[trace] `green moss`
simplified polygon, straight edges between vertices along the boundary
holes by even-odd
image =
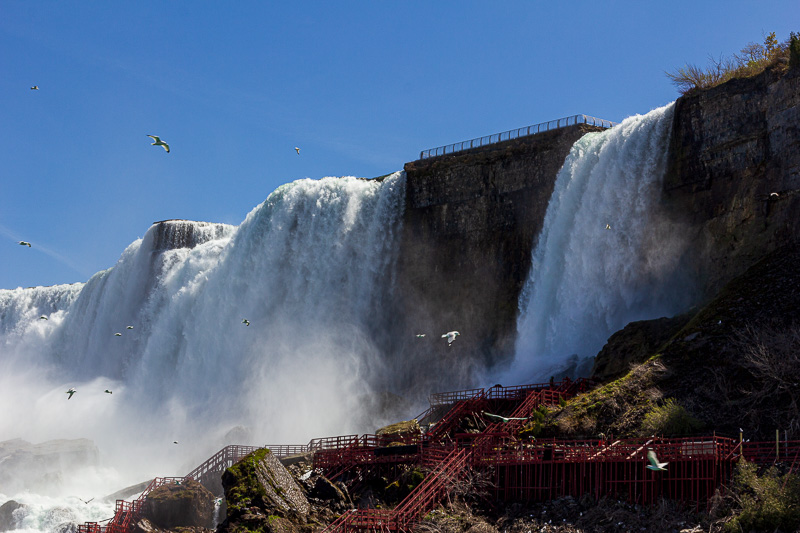
[[[226,494],[227,506],[230,512],[241,511],[252,505],[266,495],[266,491],[261,485],[258,479],[256,469],[259,462],[263,460],[266,455],[271,452],[266,448],[262,448],[249,454],[237,463],[226,470],[227,474],[233,478],[234,482],[228,490]]]
[[[693,434],[702,428],[702,423],[687,412],[685,408],[678,403],[674,398],[669,398],[660,406],[653,406],[644,417],[640,432],[641,436],[658,435],[673,436]]]

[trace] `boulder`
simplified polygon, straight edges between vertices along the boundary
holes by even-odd
[[[0,506],[0,532],[7,531],[15,529],[19,526],[25,511],[25,505],[13,500],[9,500]]]
[[[158,528],[169,529],[180,527],[199,527],[211,529],[215,527],[214,519],[215,499],[213,494],[196,481],[188,479],[178,484],[169,484],[159,487],[148,494],[143,506],[142,516]]]
[[[227,507],[227,518],[218,528],[218,533],[235,533],[243,531],[270,531],[288,533],[295,531],[295,523],[305,523],[311,507],[306,497],[286,467],[265,447],[248,455],[223,473],[222,482],[225,492]]]
[[[391,442],[397,440],[401,441],[410,437],[417,437],[422,435],[422,431],[416,418],[411,420],[399,422],[385,426],[375,431],[376,435],[383,437],[387,442]]]

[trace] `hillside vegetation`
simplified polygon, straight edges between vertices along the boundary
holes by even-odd
[[[789,39],[780,44],[774,32],[770,32],[764,39],[763,43],[750,42],[737,53],[730,57],[709,57],[709,65],[704,68],[695,65],[689,64],[666,74],[677,87],[682,94],[688,94],[696,90],[713,87],[735,78],[745,78],[754,76],[769,68],[784,70],[800,65],[800,33],[791,32]]]

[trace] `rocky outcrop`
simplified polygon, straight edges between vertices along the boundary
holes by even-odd
[[[591,375],[592,379],[598,382],[603,382],[623,376],[630,370],[633,365],[642,363],[651,356],[689,321],[691,314],[685,314],[670,318],[664,317],[658,319],[633,322],[627,325],[621,330],[613,334],[595,359]]]
[[[22,520],[22,516],[25,511],[25,505],[13,500],[9,500],[0,506],[0,532],[12,530],[18,528]]]
[[[193,248],[205,242],[221,238],[233,232],[235,227],[227,224],[202,222],[175,219],[156,222],[153,225],[153,242],[152,249],[157,252],[167,250],[186,248]]]
[[[539,233],[558,172],[575,141],[588,132],[600,129],[589,125],[578,125],[504,142],[479,149],[407,163],[405,167],[407,178],[403,235],[395,284],[399,337],[410,339],[409,346],[396,349],[405,356],[397,365],[396,374],[424,390],[426,376],[452,376],[454,386],[464,385],[466,377],[453,371],[451,357],[457,350],[461,368],[495,362],[511,354],[516,333],[517,301],[530,267],[532,249]],[[440,335],[456,329],[462,333],[451,351]],[[413,354],[422,354],[423,361],[408,361]],[[416,333],[427,333],[425,338],[415,339]]]
[[[191,479],[187,479],[178,484],[167,484],[155,489],[148,494],[143,506],[142,516],[161,529],[173,529],[179,527],[197,527],[210,529],[215,527],[214,513],[215,507],[215,496],[199,483]]]
[[[236,464],[225,471],[222,477],[227,506],[227,518],[218,528],[218,533],[234,533],[257,530],[289,533],[295,530],[295,524],[304,524],[311,508],[305,495],[290,473],[268,449],[263,448],[248,455]]]
[[[736,79],[710,89],[698,91],[679,99],[676,104],[668,167],[664,185],[664,198],[674,217],[690,222],[695,231],[693,264],[697,266],[699,278],[704,281],[706,298],[714,295],[724,284],[743,272],[768,252],[797,239],[800,234],[800,97],[800,68],[783,73],[770,69],[750,79]]]

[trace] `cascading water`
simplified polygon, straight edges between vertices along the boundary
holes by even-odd
[[[104,460],[115,468],[95,490],[112,490],[154,475],[182,475],[223,445],[224,434],[233,428],[250,442],[302,443],[315,436],[374,429],[381,420],[364,421],[373,385],[381,380],[382,353],[372,340],[386,321],[380,305],[391,289],[397,237],[401,230],[405,177],[401,171],[381,180],[334,178],[297,181],[278,188],[238,226],[172,221],[156,224],[143,237],[130,245],[113,268],[97,273],[86,284],[0,291],[0,385],[6,398],[15,397],[14,406],[0,414],[0,441],[18,437],[36,443],[47,439],[89,437],[96,443]],[[71,479],[59,479],[50,488],[55,495],[75,490]],[[71,386],[78,390],[70,400],[64,393]]]
[[[527,376],[531,379],[546,379],[575,361],[596,355],[611,334],[632,321],[672,315],[685,309],[693,302],[693,282],[682,260],[688,243],[680,223],[669,219],[659,205],[674,103],[640,116],[630,117],[617,126],[604,132],[587,134],[576,142],[559,173],[545,217],[543,228],[533,254],[531,271],[521,299],[516,356],[509,376]]]

